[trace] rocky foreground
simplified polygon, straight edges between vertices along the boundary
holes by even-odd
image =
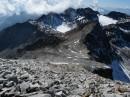
[[[58,63],[52,62],[44,63],[44,62],[37,59],[38,60],[24,60],[20,59],[18,60],[14,60],[0,59],[0,97],[130,97],[130,84],[119,82],[114,81],[100,77],[98,75],[90,73],[86,68],[85,66],[77,64]]]

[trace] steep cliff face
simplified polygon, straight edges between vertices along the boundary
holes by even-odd
[[[130,83],[129,69],[128,71],[127,68],[125,68],[128,66],[129,62],[130,49],[129,36],[130,31],[129,30],[130,26],[129,25],[130,22],[128,21],[126,17],[125,17],[121,23],[120,20],[115,24],[108,25],[104,26],[102,26],[99,24],[97,24],[94,28],[91,33],[90,33],[86,36],[85,43],[87,47],[90,51],[89,54],[91,55],[92,59],[108,64],[111,66],[113,74],[113,79],[115,80],[119,80]],[[123,65],[126,65],[126,67],[125,66]]]
[[[128,57],[129,55],[128,50],[129,52],[129,44],[130,46],[129,39],[129,33],[130,33],[128,29],[130,28],[130,26],[128,26],[129,22],[125,22],[125,23],[114,24],[102,27],[102,26],[99,25],[101,24],[97,24],[95,27],[92,31],[92,32],[87,35],[86,38],[85,42],[89,50],[90,49],[92,51],[91,53],[95,58],[100,60],[101,62],[101,60],[107,63],[108,61],[108,63],[116,57],[120,59],[120,58],[124,56]],[[127,50],[127,54],[126,52]],[[102,59],[103,58],[105,59]]]

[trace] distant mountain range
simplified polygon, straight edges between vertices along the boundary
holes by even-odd
[[[130,14],[130,9],[126,8],[99,8],[99,12],[101,12],[103,14],[107,14],[112,11],[115,11],[128,14],[129,16]]]

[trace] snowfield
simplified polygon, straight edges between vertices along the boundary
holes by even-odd
[[[72,25],[72,26],[69,25],[64,22],[55,29],[58,31],[64,33],[72,30],[72,29],[76,28],[76,25]]]
[[[71,30],[71,26],[70,28],[66,23],[62,23],[62,25],[58,26],[56,30],[60,32],[64,33]]]
[[[117,20],[115,20],[106,16],[100,15],[98,15],[99,21],[99,22],[102,26],[106,26],[112,24],[116,24],[117,22]]]

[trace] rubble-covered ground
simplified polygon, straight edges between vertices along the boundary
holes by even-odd
[[[61,63],[51,62],[46,63],[41,60],[36,59],[30,60],[32,59],[24,60],[20,59],[18,60],[0,59],[0,97],[130,97],[130,84],[125,84],[121,82],[111,81],[113,80],[103,78],[89,72],[84,65],[74,64]]]

